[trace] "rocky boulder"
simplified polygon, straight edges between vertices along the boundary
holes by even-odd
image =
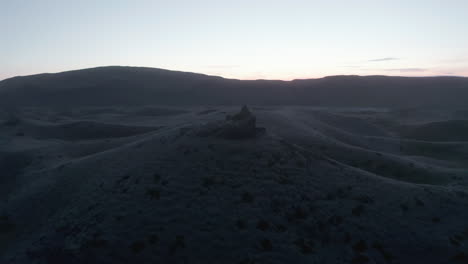
[[[226,120],[209,124],[208,124],[201,129],[198,134],[201,136],[214,136],[229,139],[238,139],[253,138],[265,131],[265,128],[256,128],[256,118],[249,109],[245,106],[243,106],[240,112],[234,115],[230,115],[226,116]]]

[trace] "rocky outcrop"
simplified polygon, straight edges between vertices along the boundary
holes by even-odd
[[[234,115],[230,115],[226,116],[226,120],[205,125],[199,132],[198,135],[203,136],[214,136],[229,139],[238,139],[253,138],[262,133],[266,130],[263,128],[256,128],[256,118],[249,109],[245,106],[243,106],[240,112]]]

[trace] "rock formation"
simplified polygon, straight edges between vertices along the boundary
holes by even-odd
[[[197,133],[201,136],[214,136],[229,139],[240,139],[251,138],[255,137],[259,134],[263,133],[265,129],[256,127],[256,118],[246,106],[243,106],[240,112],[234,115],[227,115],[225,119],[227,120],[209,124],[204,127]]]

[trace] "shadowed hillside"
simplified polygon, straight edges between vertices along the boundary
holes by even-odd
[[[465,98],[468,98],[468,78],[456,77],[420,77],[416,78],[377,76],[335,76],[316,79],[285,81],[272,81],[266,80],[244,81],[192,73],[180,72],[149,68],[127,67],[114,66],[88,69],[52,74],[44,74],[12,78],[0,82],[0,101],[1,105],[26,106],[64,106],[157,104],[176,105],[191,105],[204,104],[221,105],[232,104],[303,105],[353,107],[418,107],[422,106],[439,107],[457,107],[465,105]]]
[[[24,264],[87,263],[217,263],[242,264],[265,263],[435,263],[466,263],[468,248],[468,142],[462,140],[464,120],[449,118],[459,113],[453,110],[421,111],[376,109],[370,110],[289,106],[237,107],[231,106],[133,107],[77,107],[65,111],[46,108],[23,108],[14,113],[0,113],[0,263]]]

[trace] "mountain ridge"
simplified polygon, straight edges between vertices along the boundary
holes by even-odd
[[[198,104],[219,105],[228,104],[285,105],[303,105],[353,107],[417,107],[421,106],[440,107],[463,107],[467,105],[462,98],[468,98],[468,78],[447,76],[431,77],[422,77],[337,75],[314,79],[297,79],[289,81],[277,80],[241,80],[203,74],[144,67],[104,66],[63,72],[14,77],[0,81],[0,103],[4,105],[19,106],[57,106],[62,105],[79,106],[160,104],[175,105],[194,105]]]
[[[364,78],[369,77],[396,78],[438,78],[461,79],[468,79],[468,76],[437,75],[439,76],[410,76],[388,75],[365,75],[347,74],[329,75],[321,77],[315,78],[297,78],[289,80],[277,79],[267,79],[263,78],[255,79],[246,79],[232,78],[202,73],[161,68],[141,66],[133,66],[111,65],[108,66],[98,66],[94,67],[77,69],[55,72],[48,72],[26,75],[21,75],[10,77],[0,80],[0,83],[7,80],[29,77],[49,76],[52,75],[77,72],[81,72],[89,70],[108,69],[114,68],[115,69],[121,68],[126,69],[138,69],[155,70],[178,73],[185,73],[197,75],[201,75],[209,77],[214,77],[223,79],[228,80],[251,81],[272,81],[291,82],[298,81],[315,80],[331,78],[344,77],[360,77]]]

